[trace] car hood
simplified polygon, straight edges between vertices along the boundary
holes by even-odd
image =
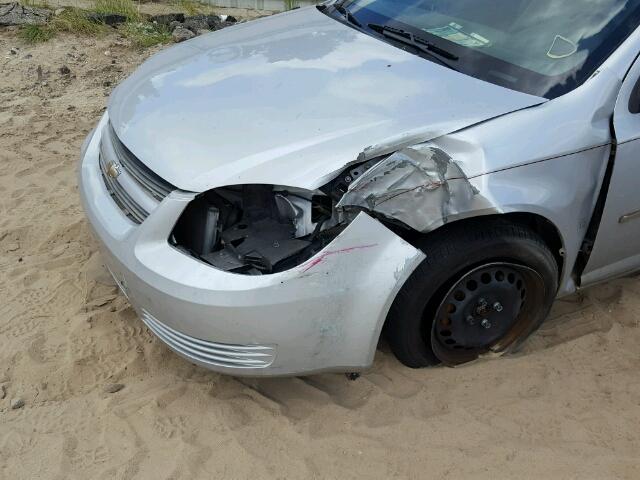
[[[542,103],[544,99],[509,90],[454,71],[362,33],[329,17],[312,7],[238,25],[197,38],[161,52],[150,59],[116,89],[109,103],[108,113],[113,126],[120,139],[139,159],[163,178],[182,189],[196,192],[220,186],[244,183],[279,184],[313,189],[320,186],[372,145],[386,145],[390,150],[396,144],[429,140],[503,114]]]

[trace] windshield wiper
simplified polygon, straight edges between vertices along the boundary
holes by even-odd
[[[388,38],[410,46],[421,52],[429,55],[437,60],[443,65],[453,70],[458,70],[442,58],[454,61],[459,60],[459,57],[453,53],[438,46],[421,37],[416,35],[411,32],[405,30],[384,25],[372,24],[368,24],[370,29]]]
[[[333,4],[333,8],[338,12],[350,23],[354,25],[359,28],[363,28],[363,26],[355,17],[348,8],[344,6],[345,1]]]

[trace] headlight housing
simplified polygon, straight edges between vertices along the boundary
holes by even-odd
[[[258,275],[275,273],[289,269],[301,264],[327,245],[345,226],[335,208],[335,201],[321,191],[313,191],[273,185],[241,185],[214,189],[199,196],[187,206],[176,225],[170,237],[170,242],[176,247],[218,269],[239,274]]]
[[[341,207],[340,202],[352,185],[381,161],[380,157],[357,163],[346,168],[327,184],[315,191],[286,186],[255,184],[240,185],[217,188],[200,195],[188,205],[176,225],[169,239],[172,245],[220,270],[241,274],[254,275],[270,274],[285,271],[303,263],[327,246],[355,217],[359,211],[364,210],[376,215],[365,206],[354,205],[347,209]]]

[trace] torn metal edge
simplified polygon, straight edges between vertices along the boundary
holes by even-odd
[[[362,209],[379,214],[388,219],[395,220],[419,232],[431,231],[470,211],[482,211],[488,213],[500,213],[498,208],[480,194],[479,190],[473,186],[460,166],[443,150],[429,143],[424,143],[414,146],[402,148],[379,162],[350,185],[349,189],[336,206],[346,212],[352,209]]]

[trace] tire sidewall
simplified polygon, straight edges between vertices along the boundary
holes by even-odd
[[[514,229],[509,226],[503,229],[493,228],[493,235],[481,236],[471,241],[466,234],[456,235],[455,231],[445,239],[436,238],[432,241],[427,240],[421,247],[426,257],[403,286],[392,307],[385,331],[394,352],[402,362],[411,367],[427,366],[439,363],[429,343],[425,341],[422,332],[430,332],[436,310],[451,287],[468,272],[485,264],[505,262],[526,266],[536,271],[542,278],[545,286],[544,299],[529,327],[506,351],[513,351],[532,333],[538,328],[548,314],[558,289],[558,265],[550,251],[537,235],[525,229],[525,235],[514,234]]]

